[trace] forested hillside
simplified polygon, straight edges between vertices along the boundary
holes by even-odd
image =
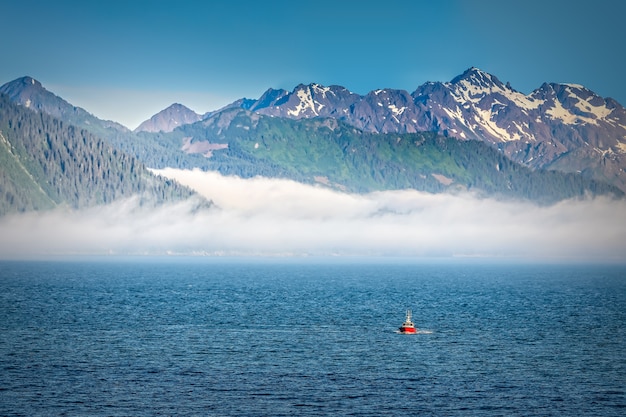
[[[532,170],[512,161],[496,149],[483,142],[475,141],[461,141],[430,133],[380,134],[364,132],[334,119],[317,118],[305,120],[295,120],[258,115],[245,110],[233,109],[198,123],[183,126],[171,133],[157,136],[159,141],[186,143],[187,152],[203,152],[207,157],[201,167],[243,177],[262,176],[289,178],[304,182],[320,182],[340,189],[357,192],[410,188],[432,192],[467,190],[504,197],[526,199],[542,202],[551,202],[585,195],[610,194],[622,196],[623,192],[614,186],[584,178],[580,175],[551,171]]]
[[[108,143],[85,130],[68,124],[41,112],[35,112],[13,103],[4,95],[0,93],[0,214],[19,211],[46,209],[58,206],[77,208],[109,203],[119,198],[141,195],[143,203],[155,203],[186,198],[194,193],[172,181],[157,177],[150,173],[142,163],[135,158],[114,148]]]

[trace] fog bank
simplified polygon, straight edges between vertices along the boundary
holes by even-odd
[[[62,254],[185,255],[212,255],[324,256],[343,255],[432,257],[508,257],[524,259],[605,260],[626,261],[626,202],[600,198],[578,201],[565,201],[546,207],[524,202],[507,202],[478,198],[470,194],[436,195],[410,190],[378,192],[362,195],[348,194],[289,181],[263,178],[243,179],[208,172],[167,169],[156,172],[189,186],[215,203],[210,210],[196,211],[191,201],[152,209],[138,207],[137,200],[131,199],[107,206],[78,211],[61,210],[7,216],[0,219],[0,258],[13,258]]]

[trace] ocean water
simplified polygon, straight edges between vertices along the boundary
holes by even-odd
[[[151,416],[158,415],[231,416],[351,415],[360,416],[626,416],[626,268],[622,266],[586,266],[364,262],[355,261],[320,261],[123,260],[84,262],[0,262],[0,416]],[[395,333],[409,307],[421,332],[415,336]]]

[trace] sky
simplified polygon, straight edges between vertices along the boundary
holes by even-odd
[[[382,87],[413,91],[426,81],[449,81],[472,65],[490,73],[522,92],[529,93],[544,82],[580,83],[604,97],[611,97],[626,105],[626,84],[623,73],[626,62],[626,26],[622,21],[626,13],[626,2],[614,1],[541,0],[509,1],[484,0],[468,1],[443,0],[331,1],[164,1],[0,0],[1,84],[26,75],[36,78],[49,90],[101,118],[120,122],[131,129],[176,101],[200,113],[215,110],[241,97],[257,98],[268,88],[292,89],[301,82],[343,86],[360,95]]]

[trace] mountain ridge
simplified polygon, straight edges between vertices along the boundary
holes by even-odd
[[[131,132],[128,128],[114,121],[104,120],[98,118],[81,107],[74,106],[62,98],[44,88],[40,82],[29,76],[24,76],[0,86],[0,93],[6,94],[12,101],[25,107],[38,111],[42,111],[50,115],[59,119],[63,119],[77,126],[91,125],[92,128],[97,128],[102,130],[111,129],[123,132]]]
[[[564,199],[596,195],[625,196],[621,190],[600,181],[585,179],[579,174],[568,174],[555,171],[532,170],[512,161],[501,152],[486,143],[473,140],[461,141],[430,132],[381,134],[365,132],[337,119],[316,117],[299,120],[262,115],[245,109],[232,108],[193,124],[185,125],[168,134],[172,138],[184,141],[189,152],[207,153],[205,167],[225,174],[248,178],[259,176],[290,179],[305,183],[319,184],[340,190],[358,193],[408,188],[435,193],[469,191],[481,196],[489,195],[506,199],[531,200],[545,205]]]
[[[230,108],[238,107],[269,116],[293,118],[330,117],[342,120],[362,130],[377,133],[408,133],[430,131],[464,140],[471,139],[486,141],[497,147],[514,160],[532,168],[552,168],[568,171],[563,158],[571,162],[572,156],[581,152],[579,148],[589,147],[584,158],[594,162],[590,168],[574,162],[568,172],[584,172],[591,177],[608,180],[626,191],[626,111],[621,104],[610,98],[603,98],[582,86],[574,84],[545,83],[528,94],[520,93],[494,76],[475,67],[471,67],[448,82],[426,82],[411,93],[405,90],[391,89],[374,90],[364,95],[353,93],[344,87],[335,85],[326,87],[316,83],[298,85],[291,91],[270,88],[257,99],[240,99],[216,111],[205,114],[203,119]]]
[[[522,94],[495,76],[472,66],[449,82],[426,82],[411,93],[405,90],[389,89],[374,90],[363,96],[353,93],[341,86],[326,87],[315,83],[307,85],[300,84],[291,91],[269,89],[257,100],[247,100],[244,108],[264,115],[297,119],[317,117],[333,117],[368,132],[379,133],[410,133],[429,131],[463,140],[473,139],[487,142],[499,149],[515,161],[535,169],[556,169],[566,172],[580,172],[590,178],[609,181],[626,192],[626,109],[614,99],[601,97],[585,87],[575,84],[544,83],[529,94]]]
[[[378,134],[399,134],[429,131],[462,140],[478,140],[488,143],[513,160],[533,169],[551,168],[566,172],[578,173],[588,178],[615,184],[625,190],[620,142],[604,131],[595,131],[595,126],[620,128],[626,125],[626,119],[620,116],[625,110],[614,100],[601,98],[583,87],[572,84],[544,84],[527,96],[491,75],[473,67],[448,82],[427,82],[411,93],[405,90],[387,89],[374,90],[364,95],[356,94],[341,86],[333,85],[327,87],[315,83],[297,85],[291,92],[283,89],[269,89],[257,99],[240,99],[218,110],[204,114],[199,121],[194,121],[200,116],[177,102],[158,113],[163,126],[156,132],[104,128],[95,121],[79,119],[82,127],[104,137],[117,147],[138,157],[149,166],[156,168],[171,166],[186,168],[215,166],[211,161],[229,151],[219,140],[220,133],[236,121],[230,112],[239,109],[263,116],[296,121],[306,119],[337,120],[365,133]],[[7,85],[44,89],[47,95],[74,109],[71,105],[46,90],[34,80],[25,77],[0,87],[7,90]],[[239,168],[235,165],[225,168],[228,173],[254,172],[253,167],[243,160],[238,160]],[[14,97],[20,104],[28,102],[13,89]],[[194,134],[185,136],[186,126],[204,126],[192,129]],[[178,115],[191,114],[191,124]],[[220,128],[216,130],[206,130],[211,122]],[[616,151],[604,150],[605,142]],[[41,106],[43,112],[55,106]],[[320,136],[313,131],[311,140]],[[246,129],[256,129],[250,124]]]

